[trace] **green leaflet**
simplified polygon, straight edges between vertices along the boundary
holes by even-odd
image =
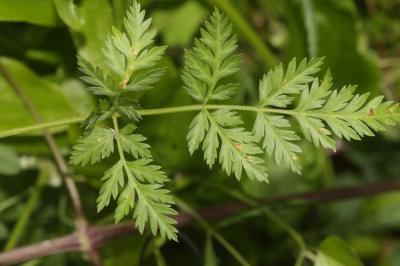
[[[145,19],[145,11],[141,10],[139,4],[135,2],[130,9],[124,21],[125,32],[122,32],[116,28],[113,28],[112,33],[108,38],[106,42],[106,47],[103,51],[109,67],[119,79],[119,88],[124,89],[128,87],[128,91],[143,90],[143,85],[146,89],[159,80],[164,71],[160,70],[156,71],[151,75],[148,73],[144,75],[135,76],[134,82],[129,82],[133,73],[139,70],[153,67],[161,58],[166,48],[164,45],[160,47],[156,46],[149,48],[149,46],[153,44],[156,33],[154,30],[150,30],[151,19]],[[142,83],[142,85],[135,88],[137,83]]]
[[[287,167],[296,172],[300,172],[301,168],[297,153],[301,152],[300,147],[293,142],[301,139],[294,131],[290,130],[290,124],[287,119],[280,115],[268,115],[259,111],[254,124],[253,132],[258,142],[263,138],[262,146],[266,151],[269,156],[274,156],[276,163],[280,164],[282,162]]]
[[[134,2],[124,21],[124,31],[113,28],[112,33],[108,38],[103,50],[108,69],[99,68],[80,58],[78,62],[81,72],[85,75],[81,78],[89,85],[87,90],[100,97],[98,106],[86,120],[83,124],[86,130],[93,129],[90,133],[81,138],[73,149],[71,159],[71,164],[80,165],[93,164],[107,157],[114,152],[114,144],[118,152],[119,160],[103,174],[102,184],[97,202],[97,208],[99,212],[110,204],[111,200],[117,200],[117,206],[114,217],[117,223],[131,212],[137,228],[142,234],[147,224],[154,235],[160,234],[164,238],[177,240],[176,222],[171,216],[177,213],[172,207],[174,203],[169,191],[163,188],[168,179],[158,166],[153,164],[151,152],[144,136],[133,133],[136,128],[133,124],[129,124],[120,130],[117,121],[118,116],[126,117],[134,123],[140,119],[138,103],[130,98],[126,93],[151,89],[154,83],[158,81],[165,72],[163,68],[153,68],[163,54],[165,47],[152,47],[155,31],[149,29],[151,20],[144,18],[145,12],[140,9],[140,5]],[[113,129],[98,125],[107,122],[111,117],[113,122]]]
[[[182,78],[185,90],[201,105],[174,107],[140,111],[139,103],[130,97],[132,93],[151,89],[164,73],[164,68],[155,67],[166,47],[153,46],[156,31],[150,30],[151,19],[145,19],[145,12],[140,9],[140,5],[135,2],[124,19],[124,31],[114,28],[103,49],[108,68],[99,68],[81,59],[78,64],[84,75],[83,80],[91,86],[87,89],[100,97],[98,106],[84,123],[86,130],[93,129],[86,136],[80,139],[72,152],[71,162],[76,165],[84,165],[97,162],[109,156],[114,150],[118,151],[119,160],[104,173],[103,182],[97,202],[99,211],[109,205],[112,199],[117,201],[115,216],[117,223],[131,212],[140,233],[148,226],[153,235],[159,234],[169,239],[177,239],[176,221],[171,217],[177,213],[172,207],[174,199],[164,187],[169,178],[154,163],[145,137],[135,132],[136,127],[130,123],[120,130],[117,119],[122,116],[132,122],[140,121],[141,115],[150,115],[199,110],[190,125],[187,137],[188,147],[191,154],[201,148],[207,165],[212,168],[217,161],[228,175],[233,174],[239,181],[244,174],[250,179],[269,182],[263,154],[273,156],[276,162],[284,165],[297,173],[301,172],[300,147],[300,135],[294,130],[293,121],[297,121],[303,136],[317,146],[335,149],[335,137],[349,140],[374,135],[373,131],[381,131],[400,120],[399,105],[392,102],[384,102],[382,96],[368,100],[368,94],[355,95],[356,86],[346,86],[339,90],[332,89],[332,79],[329,70],[322,80],[316,76],[322,66],[323,58],[303,60],[298,64],[294,58],[285,69],[281,64],[264,75],[259,84],[259,102],[254,106],[221,105],[208,102],[228,100],[235,94],[239,86],[229,82],[225,79],[236,72],[240,63],[239,56],[235,55],[236,38],[232,33],[232,26],[219,11],[215,10],[200,32],[200,38],[195,40],[194,49],[185,51],[185,60]],[[256,114],[252,132],[246,129],[238,111],[248,111]],[[113,123],[113,129],[104,127],[111,118]]]
[[[258,105],[262,107],[272,106],[282,108],[286,107],[293,101],[293,94],[299,94],[304,88],[304,86],[314,79],[313,75],[319,71],[323,62],[323,58],[317,58],[309,61],[308,63],[306,59],[302,60],[297,66],[296,59],[291,60],[285,73],[282,64],[271,70],[261,79],[259,87],[259,93],[260,99]]]
[[[237,87],[232,84],[218,85],[219,81],[225,77],[229,76],[237,71],[240,63],[240,57],[233,53],[237,46],[236,36],[232,34],[232,26],[224,15],[221,14],[219,10],[215,9],[209,20],[201,30],[201,38],[195,40],[195,45],[193,50],[185,50],[185,62],[182,77],[186,91],[195,99],[201,102],[205,103],[209,100],[225,100],[235,93]]]
[[[296,68],[296,61],[292,59],[285,74],[281,65],[271,71],[260,81],[260,98],[258,106],[263,107],[271,106],[271,108],[264,108],[257,111],[257,117],[253,129],[254,134],[258,140],[262,140],[263,147],[269,155],[273,154],[277,163],[282,162],[296,172],[300,171],[300,166],[297,161],[297,153],[302,152],[295,142],[300,139],[294,131],[289,129],[293,126],[286,117],[291,116],[296,119],[305,138],[318,146],[335,149],[336,143],[333,136],[349,140],[354,139],[358,140],[365,136],[373,136],[373,131],[380,131],[400,120],[399,105],[389,101],[383,103],[383,97],[376,97],[368,102],[368,94],[354,94],[356,86],[346,86],[339,90],[332,90],[332,78],[328,70],[321,82],[317,77],[313,77],[319,70],[323,59],[314,59],[308,62],[304,60]],[[295,95],[301,93],[297,106],[291,110],[278,109],[287,107],[292,103]]]
[[[211,16],[209,21],[205,21],[205,27],[201,29],[201,37],[195,41],[195,45],[192,51],[188,50],[185,53],[185,64],[182,77],[186,91],[195,99],[205,104],[209,100],[228,100],[237,90],[237,85],[229,83],[220,82],[223,78],[233,74],[238,70],[240,59],[234,52],[236,48],[236,37],[232,33],[232,26],[224,16],[216,9]],[[243,128],[239,127],[243,122],[236,112],[226,109],[222,109],[214,112],[202,111],[192,121],[187,139],[191,155],[202,144],[202,148],[207,165],[211,168],[219,157],[219,163],[229,176],[232,172],[239,179],[244,171],[249,178],[261,181],[267,181],[266,169],[263,165],[264,161],[258,155],[262,153],[261,149],[256,145],[254,136]]]
[[[112,130],[107,128],[95,127],[90,134],[80,139],[73,149],[71,156],[70,162],[75,165],[79,165],[84,166],[88,164],[93,164],[99,161],[108,157],[114,150],[114,138]]]
[[[255,137],[252,134],[241,127],[236,127],[244,123],[236,112],[226,109],[222,109],[211,113],[204,111],[199,114],[194,120],[192,128],[188,135],[188,139],[191,152],[198,148],[202,141],[202,149],[204,153],[204,158],[210,168],[214,165],[216,159],[219,158],[219,163],[229,176],[232,172],[239,181],[244,171],[250,179],[255,179],[259,181],[268,181],[265,166],[263,166],[264,160],[257,156],[262,154],[262,150],[257,146]],[[195,132],[201,132],[196,135]]]
[[[121,159],[113,166],[107,170],[102,178],[103,184],[100,190],[99,196],[97,202],[97,208],[98,212],[104,208],[109,205],[111,198],[116,199],[118,196],[120,187],[123,187],[125,183],[124,172],[123,174],[124,168],[124,163]]]
[[[122,145],[123,150],[127,153],[131,154],[133,157],[137,159],[141,157],[142,158],[151,158],[150,146],[143,142],[147,139],[145,137],[139,134],[132,134],[136,127],[131,124],[130,124],[121,129],[120,131],[119,138]]]
[[[82,80],[91,86],[86,89],[95,95],[110,96],[115,95],[115,91],[113,91],[114,86],[113,81],[110,77],[104,74],[100,68],[94,66],[82,58],[80,56],[78,59],[79,70],[85,75],[81,77]]]

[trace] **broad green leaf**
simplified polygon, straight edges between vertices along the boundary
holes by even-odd
[[[315,266],[362,266],[363,264],[356,254],[348,244],[338,237],[334,236],[330,236],[325,239],[321,244],[315,260]]]
[[[84,14],[81,14],[82,12],[81,8],[74,4],[74,0],[54,0],[54,4],[58,14],[63,21],[65,23],[74,30],[80,30],[83,26],[85,22],[84,18]]]
[[[57,25],[57,16],[53,6],[53,0],[40,0],[36,1],[28,0],[2,0],[0,3],[0,21],[25,22],[46,26],[53,26]]]
[[[154,25],[159,29],[165,43],[171,46],[185,46],[191,42],[193,36],[196,32],[199,26],[206,15],[206,11],[203,6],[199,3],[195,1],[185,1],[184,3],[176,8],[171,10],[167,10],[155,11],[153,14],[154,21]]]
[[[64,22],[73,30],[73,34],[77,33],[83,35],[83,41],[77,38],[76,44],[78,45],[79,53],[84,59],[89,61],[91,64],[104,67],[105,62],[102,56],[102,49],[111,25],[112,25],[112,10],[109,1],[105,0],[89,0],[81,1],[80,5],[78,5],[69,0],[55,0],[58,14]]]
[[[74,109],[62,90],[59,86],[40,77],[23,64],[13,59],[2,57],[1,62],[11,75],[16,81],[35,106],[45,122],[49,122],[72,117],[78,115],[78,112]],[[7,130],[19,127],[34,125],[35,123],[31,115],[26,109],[7,82],[2,78],[0,78],[0,113],[5,114],[0,116],[0,131]]]

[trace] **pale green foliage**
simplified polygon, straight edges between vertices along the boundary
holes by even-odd
[[[195,40],[195,45],[193,50],[185,50],[185,63],[182,77],[186,90],[192,97],[201,102],[205,103],[209,100],[226,100],[237,91],[237,85],[233,84],[219,84],[220,80],[236,72],[238,69],[241,58],[233,53],[237,46],[236,42],[236,38],[232,33],[232,27],[227,18],[216,9],[213,13],[209,21],[205,22],[205,27],[201,29],[201,38]]]
[[[132,100],[125,92],[141,91],[151,89],[154,83],[158,81],[165,72],[164,68],[154,68],[164,52],[165,47],[152,46],[156,32],[150,29],[151,19],[145,19],[145,12],[140,9],[140,5],[135,2],[129,11],[124,22],[124,33],[114,27],[106,42],[106,46],[103,50],[108,69],[104,70],[91,64],[80,58],[78,62],[81,71],[85,76],[81,78],[91,86],[87,89],[95,95],[103,96],[99,101],[99,105],[84,123],[86,129],[92,129],[90,133],[81,138],[73,149],[72,153],[71,162],[76,165],[84,165],[97,162],[107,157],[114,152],[114,145],[118,149],[119,160],[103,174],[102,184],[97,202],[97,208],[99,212],[110,204],[112,200],[117,200],[117,207],[115,213],[115,219],[117,223],[131,212],[137,228],[142,234],[147,224],[154,235],[158,232],[163,237],[176,240],[175,220],[170,217],[177,213],[172,207],[174,203],[169,191],[163,188],[164,184],[169,180],[159,167],[153,163],[149,145],[145,143],[146,137],[134,133],[136,127],[130,123],[119,131],[117,116],[127,117],[130,121],[137,121],[141,118],[138,112],[139,106],[137,102]],[[110,119],[111,117],[114,125],[113,129],[97,125]]]
[[[260,98],[258,106],[262,107],[257,112],[257,117],[253,129],[254,134],[258,140],[263,139],[263,146],[269,155],[273,154],[277,163],[282,162],[294,171],[299,172],[300,168],[297,154],[302,151],[295,142],[301,138],[294,132],[287,116],[291,116],[295,118],[306,139],[313,142],[317,146],[335,149],[336,143],[334,136],[348,140],[354,139],[358,140],[365,136],[374,136],[373,130],[380,131],[400,120],[399,105],[389,101],[383,103],[383,97],[379,96],[368,101],[368,94],[359,95],[354,93],[356,86],[346,86],[339,90],[332,90],[332,79],[329,70],[321,81],[314,75],[319,71],[323,59],[314,59],[308,62],[304,60],[296,68],[296,60],[292,59],[285,73],[282,64],[270,71],[260,82]],[[287,107],[293,102],[294,95],[301,93],[296,107],[292,110],[277,109]]]
[[[259,84],[259,101],[255,107],[240,106],[237,110],[256,111],[256,117],[251,134],[239,126],[242,122],[238,115],[225,106],[211,108],[222,109],[212,112],[204,110],[195,117],[190,125],[187,137],[190,154],[202,146],[205,161],[211,168],[217,159],[228,174],[234,173],[239,180],[244,170],[249,178],[263,181],[267,180],[263,159],[258,156],[263,152],[257,147],[258,141],[266,153],[274,158],[278,164],[282,164],[300,174],[301,168],[299,154],[301,150],[299,142],[301,139],[291,123],[291,117],[297,120],[304,137],[318,146],[335,149],[336,143],[334,136],[348,140],[374,135],[372,131],[380,131],[399,120],[399,106],[390,102],[382,103],[383,97],[378,97],[367,102],[368,95],[354,95],[355,86],[347,86],[339,91],[332,90],[332,79],[329,71],[321,81],[316,76],[323,64],[323,58],[316,58],[309,61],[305,59],[298,64],[294,58],[285,69],[282,63],[264,75]],[[185,52],[185,64],[182,77],[186,91],[195,99],[206,105],[209,100],[228,100],[235,92],[235,86],[223,82],[223,78],[236,72],[238,65],[238,57],[233,54],[236,47],[236,38],[232,35],[231,26],[217,9],[201,31],[201,38],[196,40],[193,50]],[[294,103],[298,97],[298,101],[294,109],[290,110]]]
[[[211,167],[214,162],[219,144],[218,137],[221,141],[221,145],[219,153],[219,161],[229,176],[233,172],[238,180],[239,180],[242,174],[243,168],[250,179],[255,179],[259,181],[267,181],[266,167],[263,165],[265,161],[256,155],[262,154],[262,151],[255,142],[255,137],[243,128],[238,126],[243,124],[242,119],[234,112],[226,109],[222,109],[211,113],[207,113],[210,125],[210,128],[203,143],[203,149],[207,163]]]
[[[123,150],[128,153],[130,153],[133,157],[137,158],[136,159],[140,157],[145,158],[151,158],[151,153],[149,150],[150,146],[143,142],[147,139],[145,137],[139,134],[132,134],[133,132],[136,128],[134,125],[130,124],[121,129],[119,133],[119,135]]]
[[[166,190],[162,188],[163,184],[168,180],[164,173],[160,171],[160,167],[151,164],[152,159],[141,159],[133,161],[127,161],[123,156],[113,167],[106,171],[102,179],[103,183],[98,200],[98,210],[100,211],[105,207],[109,205],[111,199],[118,199],[118,205],[115,214],[115,219],[117,223],[126,216],[133,208],[133,216],[136,222],[136,226],[142,234],[147,222],[149,222],[152,233],[156,235],[159,229],[161,236],[176,240],[176,234],[177,230],[174,227],[175,221],[168,216],[177,214],[171,207],[173,200]],[[116,136],[122,144],[121,139],[125,137],[121,133]],[[121,193],[118,192],[121,187]]]
[[[152,157],[148,145],[144,143],[145,137],[139,134],[133,134],[135,127],[131,124],[119,131],[117,129],[114,134],[120,154],[120,160],[112,167],[106,171],[102,179],[103,183],[97,203],[98,211],[100,211],[110,204],[111,199],[118,200],[118,204],[115,214],[115,219],[117,223],[126,216],[132,209],[136,225],[140,232],[144,230],[146,223],[149,222],[152,233],[156,234],[158,229],[163,237],[176,240],[176,234],[177,230],[173,227],[176,222],[168,215],[174,215],[177,213],[171,207],[173,200],[166,189],[161,188],[168,179],[165,174],[161,171],[159,166],[153,165],[151,159],[144,159]],[[124,151],[138,160],[128,161],[123,154]]]
[[[290,125],[289,121],[281,115],[268,115],[260,111],[257,115],[254,125],[253,132],[258,141],[263,139],[262,146],[266,151],[268,155],[273,156],[278,164],[283,161],[284,165],[294,171],[299,172],[301,168],[298,158],[296,154],[301,152],[300,147],[292,142],[300,140],[299,136],[294,131],[289,129]]]
[[[79,70],[86,75],[80,78],[91,86],[87,88],[90,92],[96,95],[111,96],[116,93],[112,90],[113,86],[113,82],[110,77],[104,74],[100,68],[94,66],[80,57],[78,59]]]
[[[228,77],[237,72],[241,58],[235,54],[236,38],[232,32],[232,27],[225,16],[216,9],[201,30],[201,37],[195,40],[194,49],[185,51],[185,61],[182,76],[185,90],[201,104],[197,106],[170,108],[185,110],[201,110],[194,118],[189,127],[187,138],[190,154],[201,148],[207,165],[212,168],[217,160],[227,175],[233,174],[239,181],[243,174],[257,181],[268,181],[263,154],[273,156],[276,162],[300,174],[301,168],[299,135],[292,123],[296,121],[305,138],[317,145],[335,149],[335,137],[349,140],[374,135],[373,131],[380,131],[400,120],[399,105],[392,102],[383,102],[383,96],[368,100],[368,94],[355,95],[355,86],[346,86],[340,90],[332,90],[332,79],[329,71],[321,81],[317,76],[324,59],[303,60],[298,65],[294,58],[285,69],[281,64],[264,75],[259,84],[259,102],[254,106],[242,106],[210,104],[209,101],[221,101],[231,99],[239,86],[228,81]],[[119,159],[104,174],[97,204],[99,212],[110,205],[112,200],[118,201],[115,216],[116,223],[131,213],[140,233],[148,225],[152,233],[171,239],[177,240],[176,222],[171,216],[176,214],[172,197],[164,186],[169,179],[154,163],[145,137],[135,132],[136,126],[129,124],[120,130],[117,119],[121,116],[135,123],[140,120],[139,104],[130,98],[129,92],[149,90],[161,77],[165,70],[155,66],[166,48],[154,46],[155,31],[150,29],[151,19],[145,19],[145,12],[140,9],[140,5],[135,2],[127,14],[123,31],[113,28],[103,50],[106,61],[106,68],[99,68],[79,58],[79,66],[84,75],[83,80],[91,86],[87,89],[100,97],[98,106],[83,124],[88,132],[78,142],[72,152],[71,162],[76,165],[94,164],[117,150]],[[245,130],[243,121],[236,111],[250,111],[257,114],[252,131]],[[111,118],[113,123],[113,129],[105,127]]]
[[[262,150],[257,146],[255,137],[249,132],[240,126],[243,122],[236,112],[226,109],[221,109],[211,113],[207,111],[203,111],[197,115],[191,124],[188,136],[189,149],[192,154],[203,142],[202,149],[204,153],[204,158],[211,169],[214,164],[218,156],[223,169],[229,174],[234,173],[238,181],[241,177],[243,169],[249,178],[261,181],[267,181],[266,169],[263,165],[264,161],[256,155],[262,154]]]
[[[114,150],[114,139],[112,130],[108,128],[95,127],[88,135],[78,140],[78,143],[74,147],[71,156],[71,163],[75,165],[79,165],[84,166],[89,164],[93,164],[99,161],[108,157]]]
[[[293,101],[293,94],[297,94],[301,92],[308,83],[314,79],[312,75],[319,71],[323,62],[323,58],[318,58],[308,61],[305,59],[297,66],[295,58],[290,62],[285,73],[282,63],[280,65],[268,72],[268,74],[264,76],[260,82],[259,89],[259,93],[260,99],[257,106],[263,107],[272,106],[282,108],[286,107]]]
[[[127,91],[134,91],[150,89],[154,83],[158,81],[164,72],[162,68],[151,69],[151,73],[146,73],[141,75],[137,75],[130,81],[132,74],[139,70],[153,67],[161,58],[166,48],[164,45],[160,47],[156,46],[149,48],[150,45],[153,44],[156,33],[155,30],[150,30],[151,19],[145,19],[145,11],[141,10],[139,4],[135,2],[124,20],[125,33],[115,28],[112,29],[112,35],[106,40],[106,47],[103,51],[108,63],[108,65],[120,81],[119,86]]]
[[[210,168],[214,165],[216,159],[219,158],[219,162],[229,176],[233,172],[237,179],[241,178],[243,170],[249,178],[261,181],[268,181],[263,159],[257,156],[263,152],[257,145],[255,137],[243,128],[238,126],[244,124],[237,113],[228,109],[223,109],[214,112],[202,111],[193,120],[187,137],[190,153],[194,152],[202,144],[202,149],[204,153],[204,158]],[[195,41],[194,51],[187,50],[185,56],[185,64],[182,77],[187,91],[193,98],[204,103],[210,100],[225,100],[230,98],[236,91],[237,86],[233,84],[220,82],[223,78],[233,74],[238,70],[240,59],[234,52],[237,46],[235,37],[232,33],[232,26],[225,17],[216,9],[201,31],[201,38]]]

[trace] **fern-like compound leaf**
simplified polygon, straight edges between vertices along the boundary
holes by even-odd
[[[176,240],[176,235],[177,231],[174,226],[177,222],[169,216],[176,214],[176,211],[172,208],[173,200],[168,191],[161,187],[169,180],[165,174],[161,171],[159,166],[153,164],[149,147],[145,142],[146,138],[139,134],[134,134],[135,126],[129,125],[118,131],[118,124],[115,116],[113,120],[115,131],[115,137],[120,157],[120,161],[113,167],[105,173],[103,180],[104,182],[98,198],[98,209],[99,211],[109,204],[110,200],[118,198],[115,219],[117,223],[132,211],[136,226],[142,233],[147,223],[151,231],[155,235],[159,232],[161,236]],[[136,159],[132,161],[125,157],[125,153]]]
[[[119,131],[119,138],[122,145],[122,149],[127,153],[131,154],[134,158],[138,159],[139,158],[151,158],[150,146],[144,142],[147,138],[146,139],[143,135],[137,134],[132,134],[136,128],[133,124],[129,124]]]
[[[262,154],[262,150],[257,146],[255,137],[249,132],[240,126],[243,122],[236,112],[226,109],[221,109],[211,113],[207,111],[203,111],[193,120],[191,129],[188,136],[189,142],[189,148],[192,153],[197,149],[201,143],[207,165],[211,168],[214,164],[217,158],[219,158],[219,162],[228,175],[233,173],[239,181],[244,171],[250,179],[255,179],[259,181],[268,181],[263,159],[257,155]]]
[[[339,91],[328,91],[320,95],[319,99],[314,101],[314,104],[305,105],[300,102],[298,107],[295,110],[295,116],[306,137],[311,140],[317,145],[321,144],[323,147],[335,148],[335,143],[330,135],[335,135],[339,138],[360,140],[363,136],[374,136],[373,131],[381,131],[385,130],[387,126],[391,126],[400,121],[399,106],[390,101],[384,102],[381,96],[376,97],[368,101],[368,94],[354,94],[356,86],[345,86]],[[307,89],[303,94],[314,95],[316,90],[325,91],[326,83],[324,80],[318,87],[318,81],[315,80],[312,84],[310,89]]]
[[[154,68],[142,73],[137,75],[133,77],[131,81],[124,91],[143,91],[151,89],[155,83],[159,81],[164,74],[165,72],[165,68]]]
[[[285,73],[282,63],[281,64],[267,73],[260,82],[259,91],[260,99],[258,105],[262,107],[272,106],[280,108],[286,108],[293,100],[293,95],[300,93],[310,81],[314,79],[313,75],[319,71],[323,62],[323,58],[315,58],[308,62],[305,58],[297,66],[296,59],[291,60]]]
[[[190,154],[191,153],[192,155],[196,149],[197,150],[205,136],[205,135],[209,128],[209,124],[207,116],[205,112],[200,112],[192,121],[189,127],[189,132],[187,136],[188,145]]]
[[[283,164],[295,172],[300,172],[301,168],[298,155],[301,151],[300,147],[295,142],[300,140],[300,138],[296,133],[296,132],[290,129],[291,126],[288,120],[281,115],[268,115],[262,112],[258,112],[256,118],[253,128],[253,132],[258,142],[263,139],[262,146],[269,156],[274,156],[277,165],[283,162]]]
[[[113,81],[110,77],[103,73],[102,69],[94,66],[82,58],[78,57],[79,70],[85,75],[80,78],[90,86],[86,89],[96,95],[107,96],[111,96],[115,95]]]
[[[106,40],[106,47],[102,50],[105,56],[109,67],[120,81],[119,88],[122,91],[135,91],[149,89],[161,76],[165,72],[159,69],[152,72],[138,75],[132,78],[132,74],[140,70],[153,67],[161,58],[167,46],[158,46],[150,47],[154,42],[154,38],[156,34],[155,30],[150,30],[151,19],[145,19],[145,11],[140,9],[140,5],[135,1],[124,20],[124,31],[113,28],[111,36]]]
[[[110,204],[110,199],[115,199],[119,196],[120,187],[123,187],[125,183],[124,172],[124,163],[121,159],[113,166],[107,170],[104,174],[103,179],[102,177],[103,184],[100,190],[99,196],[97,200],[97,209],[99,213],[103,209]]]
[[[234,84],[221,82],[224,78],[236,72],[240,63],[240,57],[234,53],[237,46],[236,36],[232,35],[232,26],[224,15],[215,9],[209,20],[205,22],[205,27],[201,29],[201,37],[195,41],[194,49],[185,51],[185,64],[182,77],[186,91],[195,99],[206,104],[210,100],[226,100],[236,93],[238,86]],[[207,164],[211,169],[218,157],[221,165],[229,176],[233,172],[238,180],[244,171],[249,178],[267,182],[266,168],[262,165],[263,161],[258,155],[262,153],[261,149],[256,145],[254,136],[243,128],[238,126],[244,124],[239,116],[233,111],[227,109],[213,112],[202,111],[194,118],[190,125],[187,137],[189,149],[191,154],[201,146]]]
[[[186,91],[195,99],[204,103],[210,100],[225,100],[231,97],[236,92],[237,86],[232,84],[226,85],[219,85],[220,80],[236,72],[240,63],[240,57],[233,53],[237,46],[236,36],[232,34],[232,27],[227,18],[216,9],[211,16],[209,21],[206,20],[205,27],[201,29],[201,38],[195,40],[195,45],[193,50],[185,50],[185,63],[182,77]]]
[[[127,165],[129,169],[135,177],[137,179],[141,182],[144,183],[153,184],[155,183],[162,184],[169,181],[164,172],[160,171],[161,167],[156,165],[152,165],[152,159],[139,159],[139,160],[128,162]]]
[[[137,204],[133,216],[136,222],[136,226],[141,233],[143,233],[146,224],[149,223],[152,234],[156,236],[158,231],[162,237],[177,241],[177,230],[175,227],[176,221],[170,217],[177,214],[175,210],[170,206],[174,203],[173,199],[168,190],[162,188],[161,184],[141,184],[137,183],[135,187],[137,192]]]
[[[77,143],[74,147],[71,156],[70,162],[75,165],[79,165],[84,166],[89,164],[93,164],[99,161],[108,157],[114,150],[114,137],[113,132],[110,128],[95,127],[88,136],[80,138]]]
[[[270,71],[260,82],[260,95],[259,108],[253,130],[257,140],[262,140],[263,147],[269,155],[274,155],[276,162],[283,163],[294,171],[299,173],[300,169],[296,153],[302,152],[295,142],[299,140],[298,136],[291,128],[292,126],[286,116],[291,116],[296,119],[303,134],[306,138],[317,146],[334,149],[336,145],[335,137],[349,140],[353,139],[358,140],[365,136],[370,136],[374,135],[373,131],[380,131],[385,130],[387,126],[393,125],[400,120],[399,105],[390,101],[384,102],[381,96],[368,101],[368,94],[355,94],[356,86],[346,86],[339,90],[332,90],[332,79],[329,70],[322,80],[314,76],[320,69],[322,60],[317,58],[308,62],[304,60],[296,68],[296,62],[292,59],[285,74],[282,65]],[[299,101],[293,110],[279,109],[285,108],[292,103],[296,94],[300,94]]]

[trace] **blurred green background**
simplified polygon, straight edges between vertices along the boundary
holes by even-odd
[[[184,48],[190,48],[199,28],[215,6],[225,13],[232,22],[239,39],[238,52],[243,55],[242,67],[236,78],[241,85],[241,90],[234,103],[252,104],[256,101],[258,81],[265,72],[281,61],[285,63],[292,58],[323,56],[338,88],[345,84],[358,84],[360,92],[385,95],[386,99],[397,101],[400,94],[400,0],[218,0],[212,1],[146,0],[139,1],[153,19],[153,27],[159,31],[156,43],[169,45],[162,63],[167,67],[167,73],[154,89],[140,96],[139,101],[144,109],[192,104],[192,99],[183,91],[180,76]],[[0,0],[0,61],[18,82],[47,122],[88,114],[94,106],[94,100],[85,90],[76,67],[77,54],[98,65],[102,65],[101,50],[112,25],[120,27],[126,10],[131,5],[131,0]],[[400,178],[400,128],[393,128],[382,135],[359,142],[341,143],[336,153],[315,148],[304,141],[302,157],[303,173],[300,177],[269,160],[270,184],[260,184],[244,179],[240,182],[228,177],[217,167],[210,171],[198,153],[190,158],[185,138],[193,114],[187,113],[158,117],[147,117],[139,124],[139,130],[149,139],[156,162],[161,165],[171,178],[170,189],[194,209],[237,201],[232,195],[240,193],[257,198]],[[74,214],[68,196],[40,131],[0,139],[0,250],[48,239],[72,232],[74,228]],[[379,266],[400,266],[400,191],[369,198],[321,205],[314,204],[296,208],[276,206],[269,210],[296,229],[311,251],[325,253],[338,259],[343,264],[314,264],[340,266],[364,265]],[[299,249],[288,233],[277,225],[270,216],[258,212],[239,215],[232,219],[208,222],[252,265],[293,266]],[[184,242],[177,244],[153,239],[146,253],[142,251],[148,236],[131,235],[111,242],[101,249],[103,265],[137,265],[140,257],[145,256],[145,265],[182,265],[195,264],[197,260]],[[74,177],[83,196],[85,210],[93,224],[112,224],[113,206],[100,214],[96,214],[96,199],[102,173],[109,166],[105,164],[74,170]],[[0,135],[9,130],[34,124],[34,120],[4,79],[0,76]],[[200,252],[207,265],[240,265],[230,253],[216,241],[212,241],[207,231],[196,223],[181,229]],[[78,124],[51,129],[66,158],[81,132]],[[24,265],[89,265],[84,256],[75,253],[58,255],[29,262]],[[10,240],[19,219],[27,219],[27,225],[19,230],[17,239]],[[313,265],[310,259],[303,265]]]

